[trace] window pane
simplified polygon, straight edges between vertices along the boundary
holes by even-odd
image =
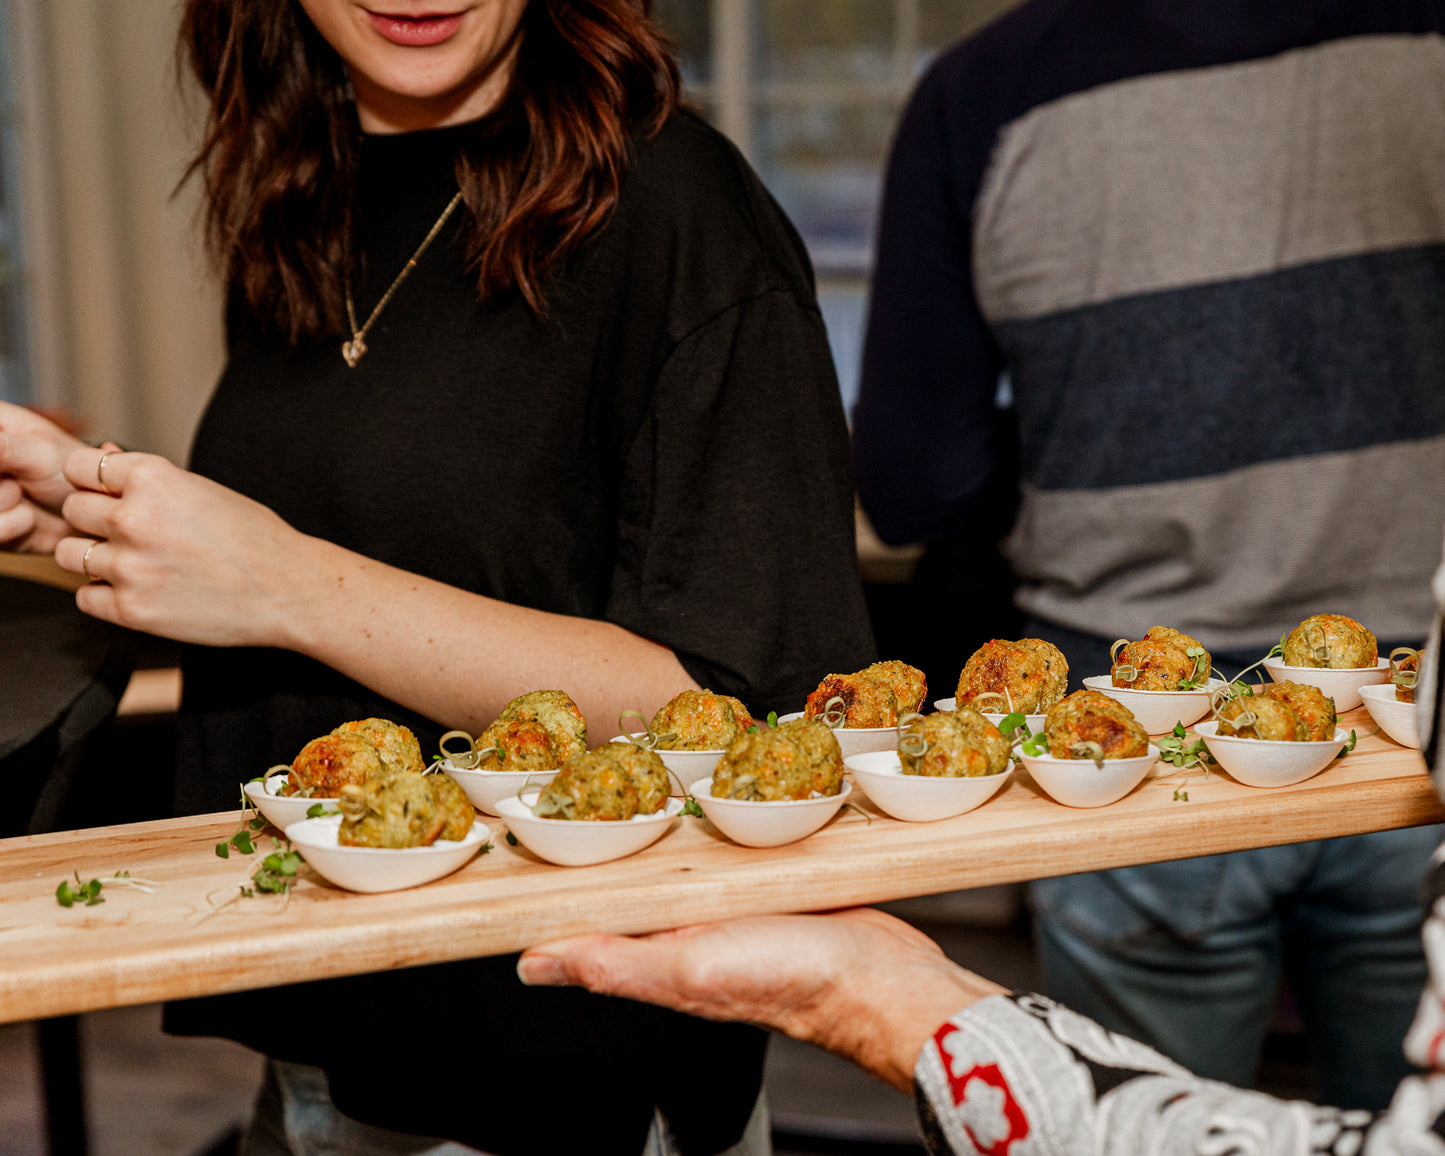
[[[712,51],[710,5],[699,0],[653,0],[652,14],[658,26],[666,32],[679,59],[685,85],[706,84],[712,77],[711,56]]]
[[[23,287],[16,198],[18,183],[18,160],[17,121],[12,63],[12,44],[8,7],[0,4],[0,398],[14,402],[27,402],[31,394],[25,344],[22,292]]]
[[[919,14],[921,47],[929,55],[968,35],[1013,6],[1017,0],[921,0]]]
[[[766,81],[889,81],[892,71],[892,45],[894,34],[894,6],[891,0],[759,0],[760,33],[759,77]]]

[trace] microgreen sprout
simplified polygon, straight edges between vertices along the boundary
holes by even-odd
[[[1194,667],[1190,676],[1179,683],[1178,690],[1196,690],[1208,685],[1210,669],[1210,663],[1208,654],[1201,645],[1186,648],[1185,654],[1194,659]]]
[[[512,831],[508,830],[505,835],[506,842],[511,846],[518,846],[518,840]]]
[[[306,810],[306,818],[317,818],[333,816],[342,813],[338,810],[327,810],[324,804],[318,802],[312,805]]]
[[[1188,791],[1184,789],[1176,789],[1173,794],[1173,801],[1181,801],[1188,802],[1189,798]]]
[[[1007,737],[1028,738],[1032,732],[1028,725],[1026,713],[1015,711],[1005,716],[998,725],[997,729]]]
[[[1357,736],[1356,731],[1352,728],[1348,738],[1336,758],[1341,758],[1350,753],[1355,749],[1357,741]]]
[[[98,878],[82,884],[78,872],[75,872],[76,887],[72,888],[68,880],[60,883],[55,892],[58,904],[67,908],[71,907],[78,901],[83,901],[86,906],[91,906],[106,902],[100,893],[103,886]]]
[[[243,788],[241,792],[241,812],[238,829],[232,836],[215,845],[215,852],[218,857],[228,859],[232,848],[243,854],[252,854],[256,850],[252,833],[261,831],[267,827],[267,820],[259,814],[246,795]]]
[[[1022,742],[1022,752],[1031,756],[1037,756],[1051,753],[1047,731],[1040,731],[1039,733],[1028,737]]]
[[[81,901],[86,906],[94,906],[106,901],[101,893],[104,887],[126,887],[147,893],[153,893],[156,887],[161,886],[158,882],[131,876],[130,871],[118,871],[103,882],[96,878],[83,883],[77,870],[74,874],[76,886],[72,887],[68,880],[61,882],[55,892],[57,902],[60,906],[68,908]]]
[[[682,809],[682,814],[698,817],[703,817],[703,812],[695,797],[690,794],[687,796]]]
[[[1104,754],[1103,749],[1099,743],[1092,741],[1080,741],[1071,745],[1070,750],[1073,757],[1079,759],[1091,759],[1097,768],[1102,770],[1104,765]]]

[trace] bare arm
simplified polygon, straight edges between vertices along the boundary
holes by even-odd
[[[566,689],[605,738],[625,708],[650,713],[681,690],[696,686],[672,651],[612,624],[522,608],[460,590],[374,561],[293,529],[268,508],[151,454],[112,453],[106,461],[103,493],[97,471],[102,452],[85,446],[70,453],[63,471],[74,491],[63,503],[64,518],[78,535],[60,541],[54,553],[61,567],[101,579],[77,592],[79,608],[102,619],[170,638],[204,644],[278,647],[298,651],[429,717],[476,731],[491,721],[510,698],[534,688]]]

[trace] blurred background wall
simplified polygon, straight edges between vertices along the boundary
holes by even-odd
[[[89,435],[184,459],[192,430],[222,362],[221,299],[198,240],[195,189],[173,194],[194,142],[199,110],[177,79],[173,44],[179,6],[174,0],[0,0],[0,397],[67,411]],[[814,257],[845,401],[854,397],[881,173],[896,116],[920,71],[940,48],[1009,7],[1011,0],[654,0],[654,12],[682,56],[688,98],[737,142],[799,227]]]

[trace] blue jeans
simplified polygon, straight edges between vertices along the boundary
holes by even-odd
[[[1321,1102],[1345,1108],[1383,1109],[1399,1081],[1412,1070],[1401,1053],[1401,1041],[1414,1015],[1426,978],[1419,885],[1443,829],[1426,826],[1045,880],[1032,885],[1037,944],[1048,994],[1106,1026],[1149,1043],[1200,1075],[1247,1087],[1252,1085],[1281,977],[1289,976],[1318,1064]]]

